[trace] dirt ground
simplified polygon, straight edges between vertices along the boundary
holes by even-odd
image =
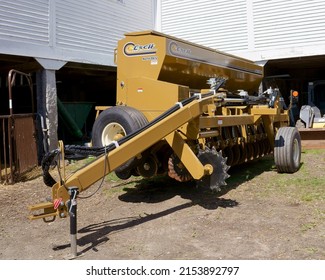
[[[305,151],[302,155],[302,165],[298,173],[292,174],[278,174],[273,166],[273,157],[268,157],[230,169],[228,183],[221,193],[213,193],[197,188],[194,183],[185,183],[181,184],[164,177],[153,180],[145,180],[134,177],[125,182],[115,180],[113,176],[109,176],[97,193],[87,199],[78,199],[78,259],[159,259],[239,259],[325,259],[325,149],[316,151]],[[42,177],[13,185],[0,185],[0,259],[35,259],[39,260],[64,259],[69,258],[70,246],[69,219],[57,219],[50,223],[45,223],[41,220],[33,221],[28,220],[28,205],[44,202],[51,190],[43,184]],[[81,195],[91,194],[97,189],[98,183]]]

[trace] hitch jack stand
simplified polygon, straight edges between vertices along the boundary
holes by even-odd
[[[70,198],[68,208],[69,206],[70,224],[70,230],[71,250],[71,257],[76,259],[77,255],[77,202],[76,198],[78,194],[78,188],[76,187],[70,187],[69,190]]]

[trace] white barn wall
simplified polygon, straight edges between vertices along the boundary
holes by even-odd
[[[155,0],[134,1],[130,0],[14,0],[0,0],[0,53],[5,54],[45,58],[68,61],[105,65],[113,65],[113,53],[119,39],[123,38],[123,34],[127,32],[154,28]]]
[[[248,48],[247,19],[247,9],[246,0],[235,0],[229,1],[219,0],[179,1],[161,0],[161,32],[207,46],[216,48],[217,45],[220,50],[234,51]],[[231,28],[232,32],[228,32]]]
[[[161,10],[160,25],[160,31],[213,48],[245,57],[256,61],[261,60],[291,57],[325,54],[325,2],[321,0],[231,0],[199,0],[195,1],[185,0],[176,1],[170,0],[159,0],[159,6]]]
[[[43,46],[47,46],[49,43],[48,29],[49,25],[48,11],[49,13],[49,5],[48,1],[42,1],[38,0],[34,1],[17,0],[13,1],[8,1],[0,0],[0,35],[1,41],[6,41],[8,42],[15,41],[19,44],[31,44]]]

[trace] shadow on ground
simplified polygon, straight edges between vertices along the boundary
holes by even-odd
[[[159,177],[152,179],[138,179],[117,185],[116,187],[124,186],[124,193],[118,197],[120,200],[128,203],[158,203],[179,196],[190,201],[152,214],[142,216],[124,217],[117,219],[108,220],[103,222],[89,225],[80,229],[77,233],[84,234],[78,241],[78,246],[84,247],[79,254],[83,254],[90,250],[98,251],[97,246],[106,242],[109,240],[108,235],[112,233],[130,229],[130,228],[161,218],[190,207],[197,205],[209,210],[214,210],[220,207],[224,208],[235,207],[240,204],[234,200],[222,198],[222,196],[231,190],[252,179],[265,171],[272,171],[276,172],[273,161],[273,157],[266,157],[259,160],[243,164],[239,166],[231,168],[228,173],[232,176],[227,181],[227,186],[223,187],[221,191],[215,192],[197,187],[195,182],[180,183],[165,176]],[[61,250],[70,247],[70,243],[54,247],[53,250]]]
[[[197,187],[197,185],[195,181],[180,183],[166,176],[153,178],[154,179],[143,179],[127,183],[123,189],[126,192],[119,196],[120,201],[135,203],[158,203],[170,199],[175,196],[179,196],[185,199],[191,200],[193,204],[202,206],[206,209],[215,209],[219,207],[231,207],[236,206],[236,202],[219,198],[231,190],[236,188],[243,183],[248,181],[266,171],[272,171],[276,172],[273,161],[273,157],[269,156],[254,161],[230,168],[229,172],[230,178],[226,181],[227,185],[222,187],[220,191],[212,191],[208,188]],[[128,187],[130,183],[134,184],[132,186]]]

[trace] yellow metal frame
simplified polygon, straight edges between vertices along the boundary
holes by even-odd
[[[211,164],[202,165],[189,143],[192,139],[204,145],[204,138],[219,136],[222,128],[236,126],[242,127],[242,139],[223,139],[222,147],[232,144],[238,144],[242,141],[255,141],[255,138],[246,134],[244,127],[248,125],[257,125],[262,121],[272,148],[274,144],[274,133],[278,127],[285,126],[289,123],[288,111],[280,109],[275,101],[275,108],[270,108],[266,105],[250,105],[226,106],[225,98],[227,90],[234,91],[241,88],[246,90],[250,94],[257,92],[263,76],[263,68],[245,59],[226,54],[153,31],[146,31],[126,34],[125,38],[119,41],[114,58],[118,64],[117,77],[117,105],[124,105],[133,107],[142,112],[150,122],[166,110],[183,100],[189,98],[194,92],[201,93],[199,97],[186,105],[181,104],[178,110],[156,123],[152,123],[148,128],[106,154],[102,155],[68,178],[63,177],[61,182],[57,182],[52,188],[52,202],[38,204],[30,206],[30,212],[39,211],[43,209],[44,213],[30,215],[31,219],[54,217],[66,217],[68,211],[67,206],[70,196],[68,191],[70,187],[77,187],[79,194],[87,189],[97,181],[123,164],[131,158],[139,156],[144,151],[159,141],[166,141],[190,173],[194,179],[199,180],[205,175],[212,174],[213,168]],[[222,77],[227,79],[227,88],[213,95],[205,88],[207,79],[213,77]],[[55,200],[62,201],[57,209],[53,209]],[[108,108],[100,105],[97,109],[97,117],[101,110]],[[63,144],[60,143],[61,155],[64,156]]]
[[[46,203],[47,214],[41,215],[31,215],[30,219],[44,218],[49,216],[49,209],[52,210],[52,216],[66,217],[67,213],[67,208],[66,203],[69,199],[68,187],[77,187],[80,193],[88,188],[100,179],[124,163],[131,158],[136,156],[154,144],[165,138],[171,146],[180,157],[180,158],[189,162],[195,166],[195,170],[191,167],[194,177],[198,179],[204,175],[212,172],[211,165],[203,166],[191,149],[184,141],[180,141],[180,136],[175,132],[180,126],[193,120],[199,116],[202,112],[202,107],[209,102],[212,97],[208,97],[193,101],[154,125],[134,137],[127,142],[118,147],[107,154],[99,157],[94,161],[89,164],[82,169],[76,172],[70,177],[62,182],[57,182],[52,188],[52,196],[53,202],[57,199],[62,199],[64,205],[55,210],[52,203]],[[40,210],[44,204],[41,205],[33,205],[29,207],[30,211]]]

